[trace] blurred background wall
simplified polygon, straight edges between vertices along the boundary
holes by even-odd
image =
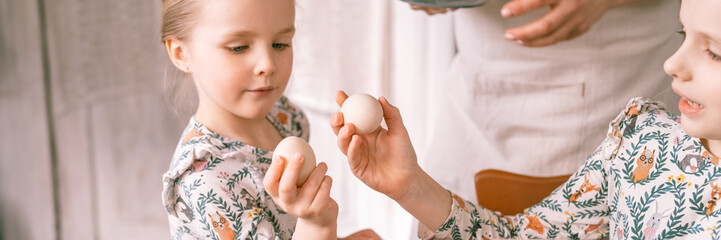
[[[167,220],[160,201],[161,177],[166,170],[180,134],[192,112],[192,107],[174,106],[166,98],[167,80],[182,80],[179,74],[171,68],[159,36],[160,0],[0,0],[0,239],[169,239]],[[339,235],[343,236],[365,228],[372,228],[385,239],[411,239],[411,217],[386,197],[372,191],[353,177],[328,125],[329,116],[338,110],[333,97],[336,90],[369,93],[377,97],[383,95],[400,108],[418,153],[424,152],[429,115],[436,114],[433,105],[445,68],[453,53],[452,26],[449,16],[428,17],[424,13],[411,11],[407,4],[394,0],[296,0],[297,6],[294,71],[286,94],[306,111],[311,121],[311,142],[319,159],[328,163],[334,182],[332,196],[340,204]]]

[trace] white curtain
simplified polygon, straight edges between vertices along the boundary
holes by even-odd
[[[412,232],[412,216],[387,197],[374,191],[355,178],[350,171],[344,155],[338,150],[334,135],[329,126],[330,116],[339,110],[334,100],[335,91],[343,90],[350,94],[363,92],[376,96],[384,96],[400,109],[421,162],[427,139],[431,116],[437,114],[437,90],[444,82],[443,77],[454,51],[452,32],[452,23],[450,15],[428,16],[424,13],[411,10],[407,4],[398,0],[334,0],[330,1],[312,0],[297,0],[296,26],[297,32],[293,47],[295,55],[293,74],[286,94],[309,115],[311,126],[310,144],[314,147],[318,160],[326,162],[329,167],[328,173],[334,180],[331,196],[339,203],[338,233],[341,237],[366,228],[374,229],[383,239],[403,239],[416,238]]]

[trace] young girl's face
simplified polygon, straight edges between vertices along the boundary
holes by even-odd
[[[292,0],[213,0],[209,1],[199,1],[203,6],[200,16],[187,43],[188,64],[199,93],[199,108],[204,108],[204,113],[211,113],[214,117],[233,116],[250,119],[257,119],[265,116],[282,94],[286,86],[291,72],[293,53],[290,47],[294,33],[294,5]]]
[[[681,123],[686,133],[695,137],[711,140],[721,140],[721,14],[717,14],[721,6],[721,0],[686,0],[682,2],[680,13],[680,21],[684,25],[685,39],[682,45],[676,53],[667,60],[664,66],[666,72],[674,79],[672,85],[673,90],[682,97],[679,106],[682,114]]]

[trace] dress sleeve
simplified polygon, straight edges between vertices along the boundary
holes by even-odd
[[[293,232],[284,226],[280,226],[278,217],[273,213],[284,214],[276,209],[269,209],[277,206],[266,202],[266,193],[257,187],[256,179],[246,166],[234,172],[213,171],[188,172],[189,174],[183,176],[178,191],[180,200],[183,204],[177,203],[175,207],[185,205],[185,209],[176,209],[177,216],[184,222],[185,230],[191,235],[205,239],[217,239],[221,240],[232,239],[282,239],[286,236],[291,236]],[[214,159],[209,159],[208,163],[213,163]]]
[[[610,210],[607,199],[609,186],[608,178],[610,161],[615,157],[625,132],[633,130],[635,119],[640,109],[657,106],[646,104],[639,99],[632,99],[624,110],[610,123],[607,136],[600,145],[587,159],[584,163],[567,181],[539,203],[524,210],[524,213],[513,216],[503,216],[498,213],[473,204],[453,194],[453,201],[451,211],[445,223],[433,233],[424,233],[420,226],[419,237],[426,239],[482,239],[499,238],[586,239],[598,239],[608,237],[609,222],[608,217]]]

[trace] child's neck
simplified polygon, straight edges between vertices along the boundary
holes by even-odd
[[[210,130],[227,138],[233,139],[256,147],[265,150],[273,150],[280,141],[282,137],[276,128],[269,122],[265,116],[251,119],[239,117],[232,113],[225,111],[212,111],[212,113],[206,110],[199,108],[195,115],[195,120],[203,125]]]
[[[721,140],[703,139],[701,139],[702,144],[706,147],[706,149],[716,156],[721,156]]]

